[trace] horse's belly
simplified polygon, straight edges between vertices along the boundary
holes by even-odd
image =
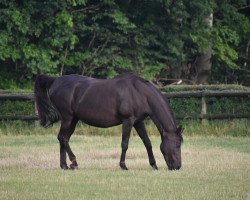
[[[115,126],[121,124],[121,122],[119,119],[116,115],[116,114],[109,111],[105,111],[93,109],[89,110],[83,110],[79,113],[77,115],[78,119],[89,125],[99,127],[108,127]]]
[[[98,121],[84,120],[80,120],[83,122],[89,125],[96,127],[102,128],[106,128],[116,126],[121,124],[121,122],[117,121],[110,121],[106,122],[102,121]]]

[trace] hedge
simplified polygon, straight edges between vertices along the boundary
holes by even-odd
[[[215,114],[228,113],[235,114],[242,113],[240,114],[250,113],[250,97],[221,97],[223,98],[215,97],[206,97],[206,101],[208,109],[207,108],[208,114]],[[214,90],[219,91],[250,91],[250,88],[239,85],[200,85],[184,86],[180,85],[178,86],[174,85],[165,86],[162,90],[167,93],[173,92],[202,91],[210,91]],[[170,98],[169,100],[170,104],[174,111],[176,115],[196,114],[200,114],[201,110],[201,102],[200,98],[195,98]],[[6,100],[8,101],[0,101],[0,115],[34,115],[34,102],[30,101],[12,101]],[[24,94],[25,93],[30,93],[31,91],[24,90],[18,91],[6,91],[0,90],[0,94],[5,94],[9,93],[11,94],[16,93],[14,94],[20,93]]]
[[[238,114],[245,114],[250,113],[250,98],[248,97],[206,97],[207,110],[207,114],[219,114],[223,113]],[[229,91],[227,92],[234,91],[249,91],[250,93],[250,88],[245,86],[237,85],[170,85],[162,88],[161,90],[167,93],[176,92],[200,91]],[[173,98],[169,99],[170,104],[174,111],[176,115],[199,114],[201,113],[201,98]]]
[[[168,85],[164,87],[161,88],[162,91],[167,92],[174,92],[191,91],[250,91],[250,87],[242,86],[243,85],[229,84],[221,84],[219,85]]]

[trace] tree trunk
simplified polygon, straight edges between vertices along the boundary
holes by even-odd
[[[197,58],[195,65],[196,69],[196,73],[195,82],[197,84],[206,84],[208,83],[208,79],[211,71],[212,65],[211,60],[212,54],[212,50],[210,45],[205,51],[200,53],[200,54]],[[213,14],[211,13],[209,17],[206,20],[207,23],[209,27],[212,27],[213,23]]]
[[[211,62],[211,47],[209,47],[206,52],[200,54],[197,59],[196,62],[196,76],[195,83],[198,84],[206,84],[208,83],[208,79],[210,74],[212,65]]]

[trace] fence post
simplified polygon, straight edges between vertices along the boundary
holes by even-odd
[[[38,116],[38,112],[36,102],[34,99],[34,103],[35,115]],[[39,120],[35,120],[35,126],[39,126]]]
[[[205,99],[205,95],[204,97],[203,93],[202,91],[201,105],[201,120],[202,124],[206,123],[207,121],[204,117],[204,115],[208,114],[207,113],[207,105]]]

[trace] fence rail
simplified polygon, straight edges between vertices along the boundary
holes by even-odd
[[[238,92],[234,91],[230,92],[220,91],[196,91],[192,92],[173,92],[169,93],[163,92],[164,95],[169,98],[185,98],[194,97],[198,98],[207,97],[246,97],[250,96],[250,92],[244,91]]]
[[[34,95],[32,94],[0,94],[0,100],[8,100],[21,101],[19,100],[24,101],[29,100],[34,101]]]
[[[0,115],[0,120],[16,120],[31,121],[38,120],[38,116],[36,115]]]
[[[184,115],[177,115],[176,118],[181,120],[186,119],[195,119],[206,120],[225,119],[239,119],[250,118],[250,113],[248,114],[211,114],[213,115],[209,114],[200,114]]]
[[[207,114],[207,106],[205,97],[243,97],[245,98],[250,97],[250,92],[246,91],[237,92],[235,91],[226,92],[224,91],[196,91],[194,92],[173,92],[167,93],[163,92],[164,96],[165,96],[170,99],[173,98],[189,98],[193,97],[202,99],[201,100],[201,112],[200,114],[182,115],[177,115],[176,118],[179,119],[199,119],[203,121],[204,120],[223,119],[244,118],[250,118],[250,113],[244,114],[231,114],[233,113],[225,114]],[[13,101],[30,101],[34,102],[34,115],[1,115],[0,113],[0,120],[20,120],[31,121],[38,120],[37,112],[35,109],[34,95],[30,93],[28,94],[0,94],[0,101],[4,101],[8,100]]]

